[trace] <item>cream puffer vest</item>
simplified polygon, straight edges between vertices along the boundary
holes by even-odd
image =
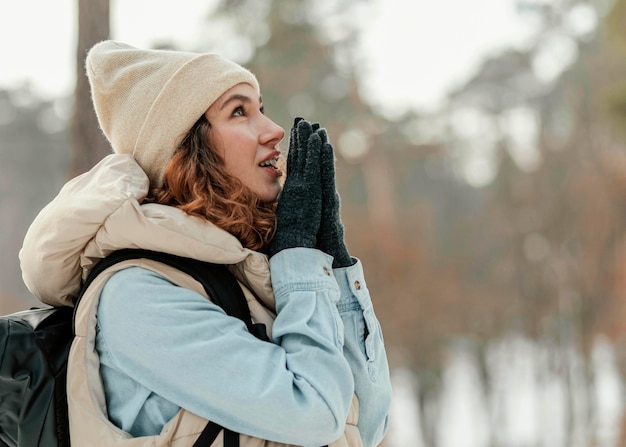
[[[188,215],[175,208],[158,205],[140,205],[148,190],[148,180],[145,174],[130,156],[110,155],[88,172],[68,182],[54,200],[41,211],[27,232],[20,255],[23,278],[29,290],[43,302],[52,305],[73,305],[82,281],[98,261],[114,251],[124,248],[142,248],[228,265],[240,284],[248,302],[253,322],[266,324],[270,338],[275,309],[267,259],[264,255],[244,248],[232,235],[202,220]],[[84,295],[76,315],[76,336],[69,355],[67,387],[71,443],[78,447],[191,447],[209,421],[182,409],[167,425],[159,435],[134,438],[108,421],[105,395],[99,371],[99,360],[95,347],[96,313],[100,292],[105,282],[115,271],[135,265],[153,270],[178,285],[198,292],[209,299],[201,285],[191,277],[171,267],[149,260],[128,260],[115,265],[97,277]],[[363,447],[358,428],[358,401],[355,395],[348,415],[344,434],[328,446],[337,447]],[[277,447],[283,444],[240,435],[241,447]],[[221,433],[211,446],[224,446]]]

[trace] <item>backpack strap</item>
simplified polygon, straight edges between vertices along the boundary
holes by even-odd
[[[110,267],[122,261],[133,259],[150,259],[173,267],[193,277],[196,281],[200,282],[213,303],[221,307],[228,315],[236,317],[243,321],[253,335],[258,331],[252,323],[246,299],[241,288],[232,274],[225,265],[211,263],[165,253],[141,249],[123,249],[114,252],[96,264],[81,287],[81,291],[75,305],[76,309],[83,294],[97,276]]]
[[[242,290],[234,276],[225,265],[211,263],[165,253],[141,249],[123,249],[114,252],[96,264],[81,287],[81,291],[75,303],[74,318],[80,301],[86,290],[97,276],[110,267],[122,261],[133,259],[150,259],[174,267],[191,276],[202,285],[208,296],[229,315],[238,318],[244,322],[251,333],[261,340],[269,341],[264,324],[253,324],[245,296]],[[222,430],[224,431],[224,447],[239,447],[239,434],[225,428],[214,422],[209,422],[192,447],[210,447]]]
[[[239,434],[223,427],[213,421],[209,422],[192,447],[210,447],[217,438],[222,429],[224,431],[223,440],[223,447],[240,447],[240,442]]]

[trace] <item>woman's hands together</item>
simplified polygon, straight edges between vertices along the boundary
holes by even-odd
[[[320,156],[322,143],[319,135],[307,121],[296,118],[294,125],[291,130],[287,163],[287,177],[279,197],[276,213],[277,225],[275,235],[268,248],[268,253],[270,257],[284,249],[298,247],[314,248],[316,244],[316,236],[320,226],[322,197],[321,188]]]
[[[340,213],[340,197],[336,188],[335,159],[333,146],[329,142],[326,130],[322,128],[318,131],[322,141],[320,171],[322,194],[322,202],[321,221],[317,236],[317,243],[316,248],[334,257],[333,264],[333,268],[338,268],[350,266],[355,264],[347,249],[344,238],[344,227]]]
[[[268,253],[270,257],[284,249],[297,247],[316,248],[334,257],[333,268],[348,267],[354,263],[347,250],[344,239],[344,228],[340,215],[340,197],[336,190],[335,175],[334,150],[328,139],[327,132],[316,123],[311,123],[301,118],[296,118],[290,134],[289,151],[287,161],[287,177],[279,199],[276,212],[277,226],[275,237],[268,247]]]

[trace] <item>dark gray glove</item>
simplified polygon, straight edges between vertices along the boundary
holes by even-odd
[[[320,164],[320,156],[322,145],[321,136],[314,131],[310,123],[297,117],[291,130],[289,149],[287,160],[287,177],[278,200],[276,215],[277,222],[276,233],[268,248],[268,256],[272,256],[284,249],[298,247],[315,248],[321,219],[322,198]]]
[[[349,253],[345,244],[344,235],[344,228],[340,214],[340,196],[336,189],[335,176],[335,165],[334,150],[328,139],[326,131],[323,128],[316,131],[320,136],[322,142],[321,157],[322,209],[320,226],[317,236],[317,244],[316,248],[334,257],[333,264],[333,268],[338,268],[350,266],[355,263]]]

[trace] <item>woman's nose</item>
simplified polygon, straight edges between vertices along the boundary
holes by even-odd
[[[264,128],[260,136],[260,143],[263,145],[269,145],[273,147],[277,146],[284,137],[285,133],[284,129],[267,117],[263,117],[265,118]]]

